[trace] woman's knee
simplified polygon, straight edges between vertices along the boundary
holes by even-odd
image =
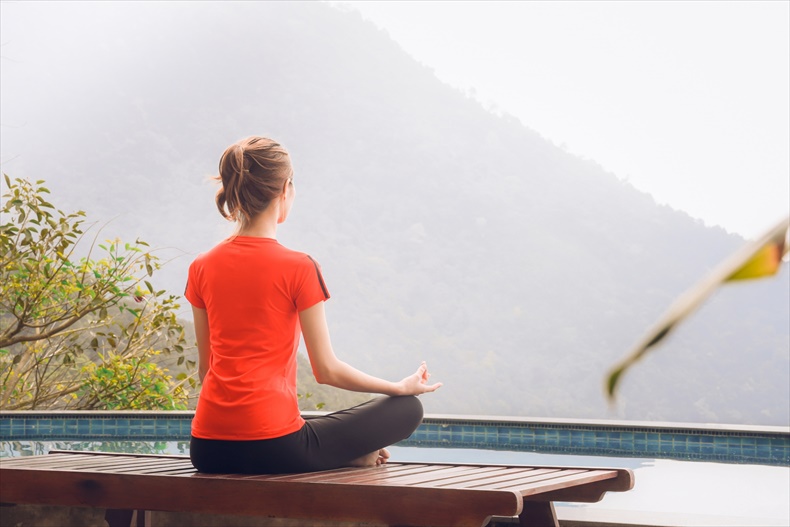
[[[400,419],[405,425],[410,426],[413,430],[417,428],[422,421],[424,414],[423,406],[417,396],[410,395],[406,396],[391,397],[392,403],[397,405],[397,414]]]

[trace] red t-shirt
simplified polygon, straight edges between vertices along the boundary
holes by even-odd
[[[299,430],[304,423],[298,408],[296,385],[296,355],[300,337],[299,312],[329,298],[318,264],[306,254],[287,249],[271,238],[236,236],[219,244],[207,253],[199,255],[190,266],[185,296],[192,305],[207,310],[210,338],[210,366],[204,379],[192,427],[192,436],[205,439],[238,440],[255,440],[279,437]]]

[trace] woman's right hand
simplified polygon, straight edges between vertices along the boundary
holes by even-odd
[[[427,365],[425,361],[423,361],[417,371],[413,374],[403,379],[398,383],[402,390],[402,395],[418,395],[435,391],[442,386],[442,383],[436,383],[429,386],[428,381],[431,375],[428,371]]]

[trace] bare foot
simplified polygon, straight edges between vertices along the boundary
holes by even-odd
[[[386,463],[390,456],[390,452],[383,448],[379,450],[353,460],[349,462],[349,466],[364,467],[377,466]]]

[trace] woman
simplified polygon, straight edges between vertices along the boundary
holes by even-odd
[[[329,295],[318,264],[307,255],[283,247],[276,241],[276,227],[287,219],[295,197],[292,166],[287,151],[271,139],[252,136],[229,147],[222,156],[219,167],[221,185],[215,201],[222,216],[238,225],[235,234],[198,258],[190,265],[185,296],[192,305],[199,357],[199,371],[202,387],[192,427],[190,454],[194,466],[201,472],[266,473],[308,472],[347,466],[369,466],[385,463],[390,455],[385,447],[409,436],[422,420],[422,407],[415,395],[435,391],[441,384],[428,385],[429,374],[424,361],[414,374],[394,383],[365,374],[338,359],[333,352],[323,306]],[[301,331],[316,381],[349,390],[386,395],[356,407],[305,421],[298,410],[296,386],[296,355]]]

